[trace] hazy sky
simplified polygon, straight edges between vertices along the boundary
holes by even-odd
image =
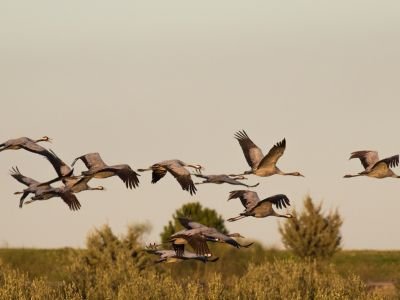
[[[1,140],[25,136],[37,139],[45,134],[55,139],[50,148],[69,164],[76,157],[89,152],[99,152],[108,164],[128,163],[134,168],[143,168],[162,160],[175,158],[204,165],[206,174],[241,172],[249,169],[233,133],[244,128],[254,142],[265,151],[285,136],[288,148],[278,164],[283,171],[302,171],[306,178],[276,176],[265,178],[251,176],[248,181],[262,183],[256,190],[262,198],[278,193],[285,193],[297,209],[301,208],[304,196],[309,194],[317,201],[323,200],[325,210],[338,209],[344,220],[342,231],[344,248],[399,249],[400,179],[375,180],[368,178],[342,179],[343,174],[359,172],[362,168],[358,160],[348,161],[350,152],[363,149],[378,150],[382,158],[399,153],[400,67],[400,1],[395,1],[188,1],[0,1],[0,58]],[[202,185],[194,197],[183,191],[170,174],[155,185],[150,184],[151,173],[141,174],[139,189],[127,190],[119,178],[92,181],[92,185],[105,185],[108,191],[81,192],[78,196],[83,206],[79,212],[71,212],[61,199],[52,199],[18,208],[18,197],[12,193],[24,187],[8,175],[8,170],[17,164],[23,174],[44,181],[56,176],[46,159],[25,151],[5,151],[0,154],[0,192],[1,198],[0,245],[35,247],[83,246],[88,231],[107,222],[118,233],[124,232],[128,223],[150,221],[153,229],[148,241],[158,240],[160,232],[176,209],[189,201],[199,201],[205,206],[216,209],[225,219],[234,216],[243,210],[239,200],[227,202],[228,193],[237,187],[226,185]],[[259,240],[268,246],[281,246],[277,218],[260,219],[248,218],[228,225],[229,230]],[[78,163],[76,171],[84,170],[84,166]]]

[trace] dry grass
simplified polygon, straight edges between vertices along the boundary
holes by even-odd
[[[183,262],[176,264],[153,265],[154,257],[143,251],[142,237],[148,229],[145,225],[130,226],[126,235],[121,237],[115,236],[107,225],[93,232],[87,238],[87,249],[80,250],[66,249],[53,251],[48,250],[15,249],[1,250],[0,255],[6,263],[0,263],[0,299],[231,299],[399,299],[398,270],[398,252],[388,253],[375,257],[368,253],[362,254],[373,263],[346,256],[346,252],[339,253],[332,261],[317,262],[296,259],[285,251],[263,249],[258,243],[247,249],[235,249],[226,245],[218,245],[212,248],[221,259],[217,263]],[[373,266],[380,266],[380,272],[385,272],[385,268],[381,266],[384,261],[392,268],[392,278],[390,287],[367,285],[366,274],[372,271]],[[364,281],[357,275],[357,262],[365,267],[361,269]]]

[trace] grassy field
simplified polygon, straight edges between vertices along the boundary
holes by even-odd
[[[400,299],[400,251],[339,251],[329,260],[301,260],[288,251],[266,248],[256,242],[249,248],[240,249],[217,243],[210,245],[211,252],[220,259],[216,262],[204,264],[197,261],[186,261],[176,264],[153,264],[157,258],[144,250],[143,236],[148,228],[142,224],[128,226],[127,234],[120,236],[115,236],[108,224],[88,234],[85,249],[64,248],[60,249],[16,249],[8,248],[0,249],[0,299],[132,299],[136,298],[151,299],[291,299]]]
[[[343,251],[336,254],[331,261],[341,275],[355,274],[359,276],[363,281],[368,283],[381,282],[395,282],[400,281],[400,251],[387,251],[354,250],[350,251]],[[66,278],[65,270],[69,262],[70,255],[76,252],[81,252],[86,250],[78,250],[69,248],[55,249],[16,249],[9,248],[5,249],[0,249],[0,260],[11,267],[28,273],[30,277],[45,276],[51,281],[60,281]],[[290,258],[291,254],[287,251],[273,250],[258,250],[258,255],[263,256],[265,261],[271,261],[276,258],[281,259]],[[237,264],[246,264],[245,257],[235,260]],[[216,264],[224,265],[226,263],[232,264],[228,256],[227,261],[222,260]],[[210,266],[210,268],[215,268],[215,266]]]
[[[362,278],[366,282],[375,282],[396,281],[400,280],[400,251],[386,251],[358,250],[360,251],[353,250],[351,251],[342,251],[335,255],[332,261],[335,265],[341,274],[347,274],[351,273],[356,274]]]

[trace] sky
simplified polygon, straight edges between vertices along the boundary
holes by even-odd
[[[392,178],[381,180],[363,177],[343,179],[344,174],[362,171],[361,162],[348,159],[353,150],[377,150],[382,158],[399,153],[400,67],[400,1],[307,1],[169,1],[0,1],[0,57],[1,141],[24,136],[36,139],[46,135],[54,139],[48,146],[69,164],[76,157],[91,152],[99,152],[107,164],[128,163],[134,169],[147,167],[162,160],[178,158],[188,163],[199,163],[205,167],[204,174],[238,173],[249,169],[239,145],[232,135],[243,128],[265,154],[273,144],[286,137],[287,149],[277,165],[284,171],[300,171],[306,178],[281,176],[261,177],[249,176],[249,183],[261,182],[256,190],[261,199],[282,192],[289,197],[294,209],[301,210],[304,197],[309,194],[317,203],[322,201],[325,213],[337,209],[343,218],[343,249],[399,249],[400,180]],[[59,198],[38,202],[18,208],[18,195],[12,195],[24,187],[8,174],[12,166],[18,166],[23,174],[41,181],[52,179],[56,175],[50,164],[40,156],[22,150],[0,152],[0,247],[84,247],[87,233],[107,223],[118,234],[123,234],[128,224],[148,222],[153,226],[147,242],[158,241],[160,233],[176,209],[189,202],[198,201],[204,206],[215,209],[226,219],[235,216],[243,210],[239,200],[227,202],[228,193],[238,187],[226,185],[200,185],[195,196],[183,191],[173,177],[168,175],[153,186],[150,173],[141,174],[139,188],[129,191],[117,177],[93,180],[92,185],[104,185],[107,191],[88,191],[77,194],[83,208],[73,213]],[[267,247],[282,247],[278,226],[281,221],[271,217],[263,219],[248,218],[226,225],[229,230],[260,241]],[[82,163],[74,167],[78,174],[85,169]]]

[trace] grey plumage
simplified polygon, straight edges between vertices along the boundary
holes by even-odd
[[[70,167],[63,161],[58,157],[54,151],[50,149],[49,151],[49,155],[46,157],[53,166],[59,176],[63,176],[62,181],[66,187],[67,187],[74,193],[78,193],[82,191],[89,190],[104,190],[104,186],[93,187],[89,187],[88,182],[93,178],[90,176],[75,176],[72,174],[74,170]]]
[[[160,257],[155,263],[159,263],[163,262],[170,263],[182,261],[187,260],[198,260],[204,262],[202,263],[210,262],[214,262],[218,260],[219,259],[218,257],[212,258],[200,255],[198,255],[192,252],[185,250],[183,244],[183,251],[181,251],[179,255],[177,254],[176,250],[159,250],[156,245],[149,245],[151,246],[147,246],[145,250],[149,253],[157,255]]]
[[[229,196],[228,201],[232,199],[239,198],[242,204],[245,208],[244,212],[239,214],[239,216],[232,218],[228,219],[229,222],[235,221],[246,217],[250,216],[258,218],[262,218],[270,216],[282,217],[287,218],[292,218],[292,214],[278,214],[273,208],[273,204],[278,208],[285,208],[290,205],[290,202],[286,195],[282,194],[279,194],[260,200],[257,193],[255,192],[244,190],[231,191]]]
[[[252,169],[239,175],[253,174],[259,176],[265,177],[277,174],[281,175],[304,176],[298,172],[293,172],[287,173],[280,170],[276,165],[277,162],[284,152],[286,147],[286,140],[284,139],[273,146],[265,156],[263,154],[261,150],[248,136],[246,132],[243,130],[235,133],[235,137],[238,141],[241,147],[245,157],[248,164]]]
[[[248,185],[243,183],[237,180],[248,179],[243,176],[233,175],[219,174],[221,175],[211,175],[195,174],[191,174],[197,177],[205,179],[203,182],[195,183],[196,185],[201,184],[209,183],[220,184],[227,183],[233,185],[240,185],[245,186],[249,188],[251,187],[255,187],[259,185],[259,183],[258,183],[254,185]]]
[[[400,178],[398,175],[393,172],[390,168],[398,166],[399,162],[399,155],[396,155],[380,160],[377,151],[364,150],[362,151],[358,151],[352,152],[349,159],[358,158],[361,162],[365,170],[354,175],[345,175],[344,178],[348,178],[360,176],[366,176],[376,178],[384,178],[389,177]]]
[[[254,243],[248,243],[250,244],[243,245],[239,243],[231,237],[244,237],[237,233],[227,234],[222,233],[213,227],[209,227],[197,222],[195,222],[187,218],[181,217],[177,217],[182,226],[194,234],[199,234],[203,236],[207,241],[213,242],[217,242],[229,244],[237,248],[245,247],[246,248],[252,245]]]
[[[208,247],[206,238],[202,235],[198,233],[194,228],[189,230],[183,230],[175,233],[169,238],[168,242],[171,242],[174,248],[178,255],[182,254],[183,249],[181,245],[189,244],[193,249],[195,251],[196,255],[205,256],[209,257],[212,256],[211,252]]]
[[[82,175],[88,178],[107,178],[113,176],[117,176],[125,183],[126,187],[131,189],[137,187],[139,183],[139,179],[138,178],[139,174],[134,171],[129,165],[125,164],[116,165],[110,166],[106,165],[98,153],[91,153],[84,155],[77,158],[71,164],[72,167],[78,160],[82,160],[85,165],[89,170],[82,172]]]
[[[31,198],[31,200],[25,202],[25,204],[27,204],[40,200],[47,200],[54,197],[59,197],[67,204],[70,209],[71,210],[75,211],[80,209],[81,205],[79,201],[70,188],[69,188],[65,186],[63,187],[51,188],[42,192],[40,195],[35,195],[35,196]]]
[[[10,175],[18,181],[29,187],[20,192],[13,193],[16,194],[22,194],[20,199],[19,206],[21,209],[24,203],[24,199],[31,193],[34,194],[34,197],[43,198],[43,200],[48,199],[54,196],[46,193],[54,188],[50,185],[53,183],[61,180],[63,178],[58,177],[49,181],[41,183],[33,179],[23,175],[19,170],[18,167],[13,167],[10,171]]]
[[[175,178],[181,186],[183,190],[188,191],[191,195],[195,194],[197,190],[192,180],[190,172],[184,167],[190,167],[195,169],[199,171],[202,169],[202,166],[195,164],[187,164],[182,161],[177,159],[167,160],[154,164],[148,168],[144,169],[138,169],[139,172],[152,171],[152,182],[153,184],[157,182],[166,175],[167,172],[171,173]]]
[[[6,150],[13,150],[24,149],[30,152],[45,156],[48,154],[48,151],[43,147],[37,144],[38,143],[43,141],[48,142],[52,141],[49,137],[45,136],[41,138],[36,140],[35,140],[25,137],[23,137],[15,139],[11,139],[1,144],[0,145],[0,152]]]

